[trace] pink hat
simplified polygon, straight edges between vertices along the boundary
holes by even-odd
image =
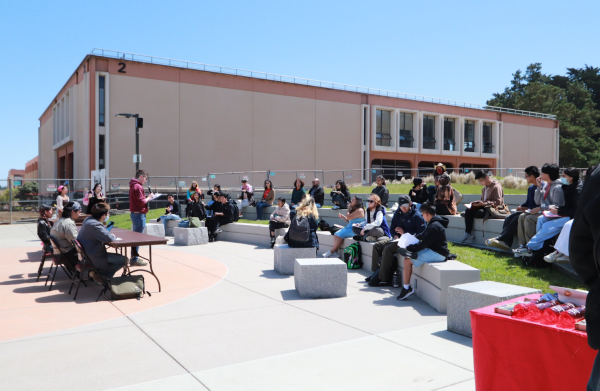
[[[58,192],[60,193],[65,186],[62,185],[58,187]]]

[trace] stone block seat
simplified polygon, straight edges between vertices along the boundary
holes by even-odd
[[[175,242],[174,240],[175,245],[183,246],[187,246],[204,244],[208,244],[208,232],[207,228],[203,227],[197,228],[180,228],[178,227],[173,229]]]
[[[294,277],[295,287],[301,298],[334,298],[346,296],[347,282],[347,269],[345,264],[340,260],[337,259],[310,258],[306,259],[296,259],[294,267]]]
[[[167,224],[166,222],[167,227],[165,231],[165,235],[168,236],[174,236],[173,229],[178,227],[178,224],[182,221],[180,220],[167,220]]]
[[[416,295],[440,313],[444,315],[447,311],[448,291],[451,286],[480,281],[480,270],[455,260],[450,260],[445,262],[425,264],[413,269],[411,279],[411,283]],[[403,272],[404,264],[399,264],[399,271]]]
[[[476,309],[488,306],[518,297],[542,292],[537,289],[496,282],[490,281],[481,281],[470,283],[451,286],[448,290],[447,317],[447,329],[452,332],[467,336],[472,337],[470,310]]]
[[[163,238],[165,237],[165,232],[164,225],[161,223],[147,223],[144,228],[143,233],[149,235],[155,236]]]
[[[223,231],[218,236],[219,240],[250,244],[265,246],[269,246],[270,244],[269,226],[256,224],[240,223],[235,222],[219,227]],[[275,230],[275,237],[285,235],[287,229],[279,229]]]
[[[295,262],[296,259],[311,258],[316,258],[316,248],[291,248],[286,244],[274,245],[274,268],[279,274],[286,275],[293,275]]]

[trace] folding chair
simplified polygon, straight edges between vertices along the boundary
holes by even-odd
[[[74,271],[69,270],[69,266],[66,260],[66,254],[59,246],[57,241],[54,237],[50,235],[49,237],[53,245],[53,250],[54,252],[50,269],[46,280],[45,287],[48,283],[50,277],[52,277],[49,289],[50,292],[60,265],[61,267],[69,279],[73,278]]]
[[[81,282],[85,285],[83,278],[84,272],[88,272],[93,271],[99,276],[101,276],[102,281],[103,289],[97,297],[96,301],[98,301],[102,294],[106,291],[110,291],[110,288],[108,284],[108,280],[103,276],[99,272],[91,260],[87,255],[84,248],[82,246],[77,240],[72,240],[73,243],[77,251],[80,261],[80,262],[77,266],[79,273],[78,279],[74,274],[72,281],[71,287],[68,294],[70,294],[74,284],[78,286],[75,291],[73,300],[75,300],[77,296],[80,285]]]
[[[47,258],[50,259],[55,256],[54,255],[54,254],[50,252],[47,252],[45,248],[44,247],[42,254],[39,267],[38,270],[38,275],[36,281],[37,282],[38,282],[43,271],[44,265]]]

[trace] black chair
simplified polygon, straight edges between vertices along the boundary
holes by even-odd
[[[84,249],[78,240],[72,240],[73,243],[77,251],[80,261],[81,262],[77,265],[78,275],[73,275],[71,287],[68,294],[70,294],[74,284],[78,286],[75,291],[73,300],[77,300],[76,299],[81,282],[85,285],[85,283],[83,280],[83,276],[86,271],[89,274],[90,271],[94,271],[95,274],[99,276],[102,280],[103,289],[97,297],[96,302],[100,298],[103,293],[110,290],[108,283],[108,279],[100,274],[100,273],[86,253]]]
[[[66,253],[59,247],[57,240],[53,236],[49,235],[49,237],[53,245],[54,252],[50,269],[46,280],[45,287],[48,283],[51,276],[52,278],[50,284],[49,291],[51,291],[58,270],[59,265],[66,275],[71,279],[73,278],[74,270],[71,270],[67,259]]]
[[[44,247],[42,254],[39,267],[38,270],[38,275],[36,281],[37,282],[39,281],[41,274],[42,274],[46,259],[52,259],[53,256],[54,258],[54,253],[48,252]]]

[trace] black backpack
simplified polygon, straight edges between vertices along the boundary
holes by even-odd
[[[556,242],[558,235],[545,241],[542,249],[533,251],[531,257],[523,257],[522,262],[524,266],[530,266],[538,268],[547,268],[553,265],[547,262],[543,258],[554,251],[553,246]]]
[[[233,200],[229,201],[231,202],[233,210],[233,222],[235,222],[239,221],[239,209],[237,205],[237,202]]]
[[[298,242],[308,242],[310,238],[310,226],[308,220],[308,218],[296,215],[291,222],[288,232],[288,237],[292,240]]]

